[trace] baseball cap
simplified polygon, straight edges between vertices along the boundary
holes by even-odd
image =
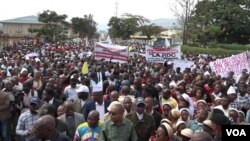
[[[107,108],[108,111],[111,111],[111,108],[115,105],[119,104],[122,105],[119,101],[113,101]]]
[[[141,105],[139,104],[143,104],[145,107],[145,102],[143,97],[138,97],[136,101],[136,106]]]
[[[38,105],[40,100],[39,99],[38,97],[31,97],[29,101],[30,104],[34,104]]]
[[[89,93],[89,88],[87,86],[83,85],[79,86],[76,90],[76,92],[80,93],[78,92],[84,92]]]

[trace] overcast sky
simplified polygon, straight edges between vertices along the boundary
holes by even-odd
[[[73,17],[82,17],[86,14],[90,14],[94,15],[94,20],[98,23],[107,23],[111,16],[115,16],[115,5],[116,1],[118,2],[118,15],[125,13],[129,13],[143,16],[149,19],[168,18],[174,18],[174,16],[170,9],[170,5],[176,0],[2,0],[0,2],[0,20],[4,20],[16,18],[26,16],[32,15],[36,15],[43,12],[43,10],[51,10],[55,11],[59,14],[66,14],[70,18],[66,19],[69,20]]]

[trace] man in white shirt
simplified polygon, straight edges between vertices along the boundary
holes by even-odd
[[[78,99],[77,93],[76,90],[77,89],[79,88],[79,85],[77,85],[77,81],[74,77],[74,75],[72,75],[70,79],[70,85],[66,87],[65,87],[64,91],[65,97],[66,95],[67,100],[74,100]]]
[[[223,111],[225,116],[229,117],[227,116],[229,116],[229,112],[232,108],[229,106],[230,102],[229,98],[226,96],[224,96],[221,100],[222,105],[220,105],[213,108],[215,109],[219,109]]]
[[[107,108],[110,104],[110,101],[108,100],[104,100],[103,97],[103,91],[96,91],[92,93],[93,100],[92,100],[89,102],[85,104],[84,113],[85,119],[87,120],[88,115],[90,111],[95,110],[97,110],[99,112],[100,116],[100,121],[103,121],[104,119],[104,114],[108,112]]]

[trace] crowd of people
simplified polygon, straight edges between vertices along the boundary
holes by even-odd
[[[230,124],[241,125],[247,125],[250,121],[250,90],[249,73],[245,68],[240,76],[235,76],[233,72],[228,72],[228,77],[222,77],[211,70],[208,63],[217,58],[209,55],[199,56],[188,54],[183,55],[183,59],[195,61],[193,67],[182,70],[178,67],[174,69],[172,64],[167,61],[163,64],[153,63],[148,63],[144,56],[136,55],[129,57],[128,63],[121,64],[110,60],[94,60],[94,54],[83,54],[83,52],[93,52],[94,42],[87,45],[81,43],[61,42],[60,43],[20,44],[6,48],[0,53],[0,89],[0,132],[1,141],[98,141],[190,141],[221,141],[222,135],[221,126]],[[142,53],[145,46],[140,43],[123,43],[123,45],[132,46],[136,52]],[[88,73],[82,74],[82,68],[84,63],[88,63]]]

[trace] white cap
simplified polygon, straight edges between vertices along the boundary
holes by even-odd
[[[163,89],[164,87],[164,85],[160,83],[156,84],[159,86]]]
[[[177,120],[176,127],[177,129],[179,125],[183,124],[187,125],[185,124],[187,123],[181,120],[179,120],[178,122]]]
[[[227,92],[228,96],[230,94],[236,94],[236,91],[234,87],[232,86],[230,86]]]
[[[39,58],[35,58],[35,59],[36,62],[40,62],[40,59]]]
[[[27,69],[26,68],[22,68],[21,72],[19,73],[24,73],[22,72],[27,71]]]
[[[119,104],[122,105],[119,101],[114,101],[111,103],[110,104],[107,108],[108,111],[111,111],[111,108],[115,105]]]
[[[204,74],[206,77],[206,75],[210,76],[210,74],[207,70]]]
[[[171,82],[170,82],[169,86],[172,87],[176,88],[177,86],[177,84],[173,81]]]
[[[87,86],[83,85],[79,86],[76,90],[76,92],[80,93],[78,92],[84,92],[89,93],[89,88]]]
[[[181,135],[185,136],[186,137],[191,138],[193,134],[193,132],[190,128],[186,128],[182,130],[181,131]]]

